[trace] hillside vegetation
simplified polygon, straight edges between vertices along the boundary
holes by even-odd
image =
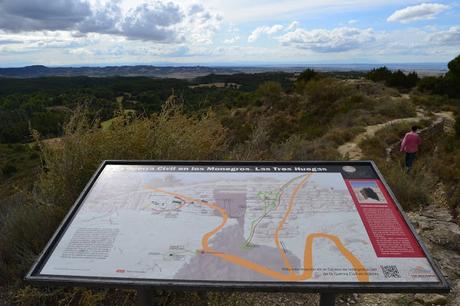
[[[0,133],[1,149],[0,259],[0,299],[25,305],[93,305],[104,304],[133,305],[135,294],[128,290],[103,290],[40,288],[27,285],[22,279],[99,164],[106,159],[231,160],[321,160],[348,159],[336,149],[365,131],[366,127],[399,118],[415,117],[419,108],[427,112],[427,119],[419,123],[422,127],[431,125],[430,112],[450,111],[459,116],[460,103],[451,89],[442,92],[424,85],[396,88],[379,78],[376,82],[364,79],[341,79],[308,71],[295,80],[285,74],[226,77],[210,76],[197,80],[192,84],[219,82],[241,84],[241,87],[191,88],[189,82],[178,80],[156,80],[144,78],[76,79],[57,78],[22,80],[0,80],[0,84],[8,84],[0,92]],[[442,189],[446,205],[457,218],[460,214],[460,126],[458,119],[453,131],[442,133],[426,142],[411,174],[407,176],[402,165],[402,155],[395,154],[388,162],[385,149],[400,139],[409,128],[408,124],[394,125],[381,130],[373,137],[364,139],[360,145],[365,159],[375,160],[406,210],[415,210],[436,202],[435,193]],[[177,293],[158,291],[159,302],[169,304],[245,304],[238,294],[209,293],[207,297],[193,293]],[[450,72],[435,82],[449,82],[445,87],[456,86],[457,68],[449,64]],[[111,120],[110,124],[100,125],[105,120]],[[54,141],[42,141],[53,136]]]

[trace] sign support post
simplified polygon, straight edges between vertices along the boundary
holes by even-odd
[[[320,296],[320,306],[335,306],[335,298],[336,294],[334,293],[321,293]]]
[[[141,289],[137,289],[137,293],[136,297],[137,303],[138,306],[150,306],[155,305],[153,297],[152,290],[148,288],[139,288]]]

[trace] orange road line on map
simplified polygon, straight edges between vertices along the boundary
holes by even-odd
[[[337,236],[329,234],[323,233],[313,233],[307,236],[304,257],[305,260],[303,264],[311,268],[313,265],[312,261],[313,255],[312,257],[313,242],[315,238],[325,238],[330,240],[335,243],[337,248],[348,260],[352,265],[356,273],[358,280],[362,282],[368,282],[369,278],[367,270],[357,258],[345,247]]]
[[[293,206],[294,206],[295,200],[298,192],[305,183],[310,178],[311,174],[307,174],[305,177],[294,189],[289,200],[287,209],[283,217],[279,223],[274,235],[275,242],[278,249],[280,253],[282,259],[290,274],[295,274],[284,250],[279,240],[279,234],[282,229],[283,226],[290,214]]]
[[[277,246],[283,259],[288,268],[289,274],[284,274],[243,258],[217,251],[209,246],[209,239],[222,229],[225,225],[228,219],[228,214],[226,210],[216,204],[214,204],[175,193],[147,186],[145,188],[161,193],[177,196],[210,208],[219,211],[222,218],[222,222],[217,227],[203,235],[202,240],[202,245],[203,251],[209,254],[223,259],[229,262],[245,267],[249,269],[281,281],[301,281],[311,279],[313,271],[313,242],[315,238],[323,238],[328,239],[335,243],[337,248],[348,260],[352,265],[360,282],[368,282],[369,278],[367,270],[357,258],[343,245],[338,237],[334,235],[323,233],[314,233],[310,234],[306,237],[304,255],[304,272],[301,274],[295,274],[278,240]],[[279,224],[275,236],[275,242],[286,220],[289,215],[297,193],[310,176],[310,174],[296,186],[290,199],[288,209]]]

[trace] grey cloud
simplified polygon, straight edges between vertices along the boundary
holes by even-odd
[[[189,14],[192,15],[199,13],[206,11],[205,10],[203,6],[204,5],[198,4],[193,4],[189,9]]]
[[[20,41],[14,40],[4,39],[0,39],[0,45],[5,45],[12,44],[23,43]]]
[[[446,30],[437,32],[437,33],[431,35],[430,40],[432,42],[441,45],[454,47],[455,46],[460,46],[460,26],[453,26]]]
[[[117,24],[122,18],[121,10],[119,4],[120,1],[113,1],[101,9],[92,12],[92,15],[87,18],[83,21],[78,24],[78,31],[81,33],[88,33],[115,34],[120,34]]]
[[[91,14],[90,6],[85,0],[53,0],[49,1],[39,0],[4,0],[0,2],[0,29],[7,31],[19,32],[22,31],[48,30],[64,30],[73,28],[77,23],[82,21]]]
[[[308,31],[303,29],[298,29],[292,32],[287,33],[280,37],[279,38],[280,42],[286,46],[293,46],[300,49],[307,49],[322,53],[333,52],[341,52],[359,48],[375,40],[374,34],[371,29],[364,29],[341,27],[343,28],[336,28],[331,30],[321,29],[316,29]]]
[[[164,43],[181,42],[186,39],[197,39],[196,31],[207,35],[214,30],[221,17],[209,13],[203,5],[181,6],[167,0],[163,1],[151,1],[140,5],[126,12],[121,11],[120,0],[111,1],[102,7],[92,9],[86,0],[0,0],[0,30],[8,32],[20,32],[50,30],[62,30],[71,31],[73,37],[82,37],[89,33],[109,34],[121,36],[133,40],[151,41]]]
[[[158,2],[153,5],[144,4],[129,12],[128,15],[121,24],[121,33],[129,39],[135,39],[161,41],[167,42],[170,41],[182,40],[178,36],[176,32],[172,27],[182,21],[184,17],[179,7],[171,2],[165,4]]]

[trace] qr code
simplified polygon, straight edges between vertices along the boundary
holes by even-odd
[[[397,268],[396,265],[388,265],[382,266],[381,264],[381,268],[385,278],[401,278],[401,277]]]

